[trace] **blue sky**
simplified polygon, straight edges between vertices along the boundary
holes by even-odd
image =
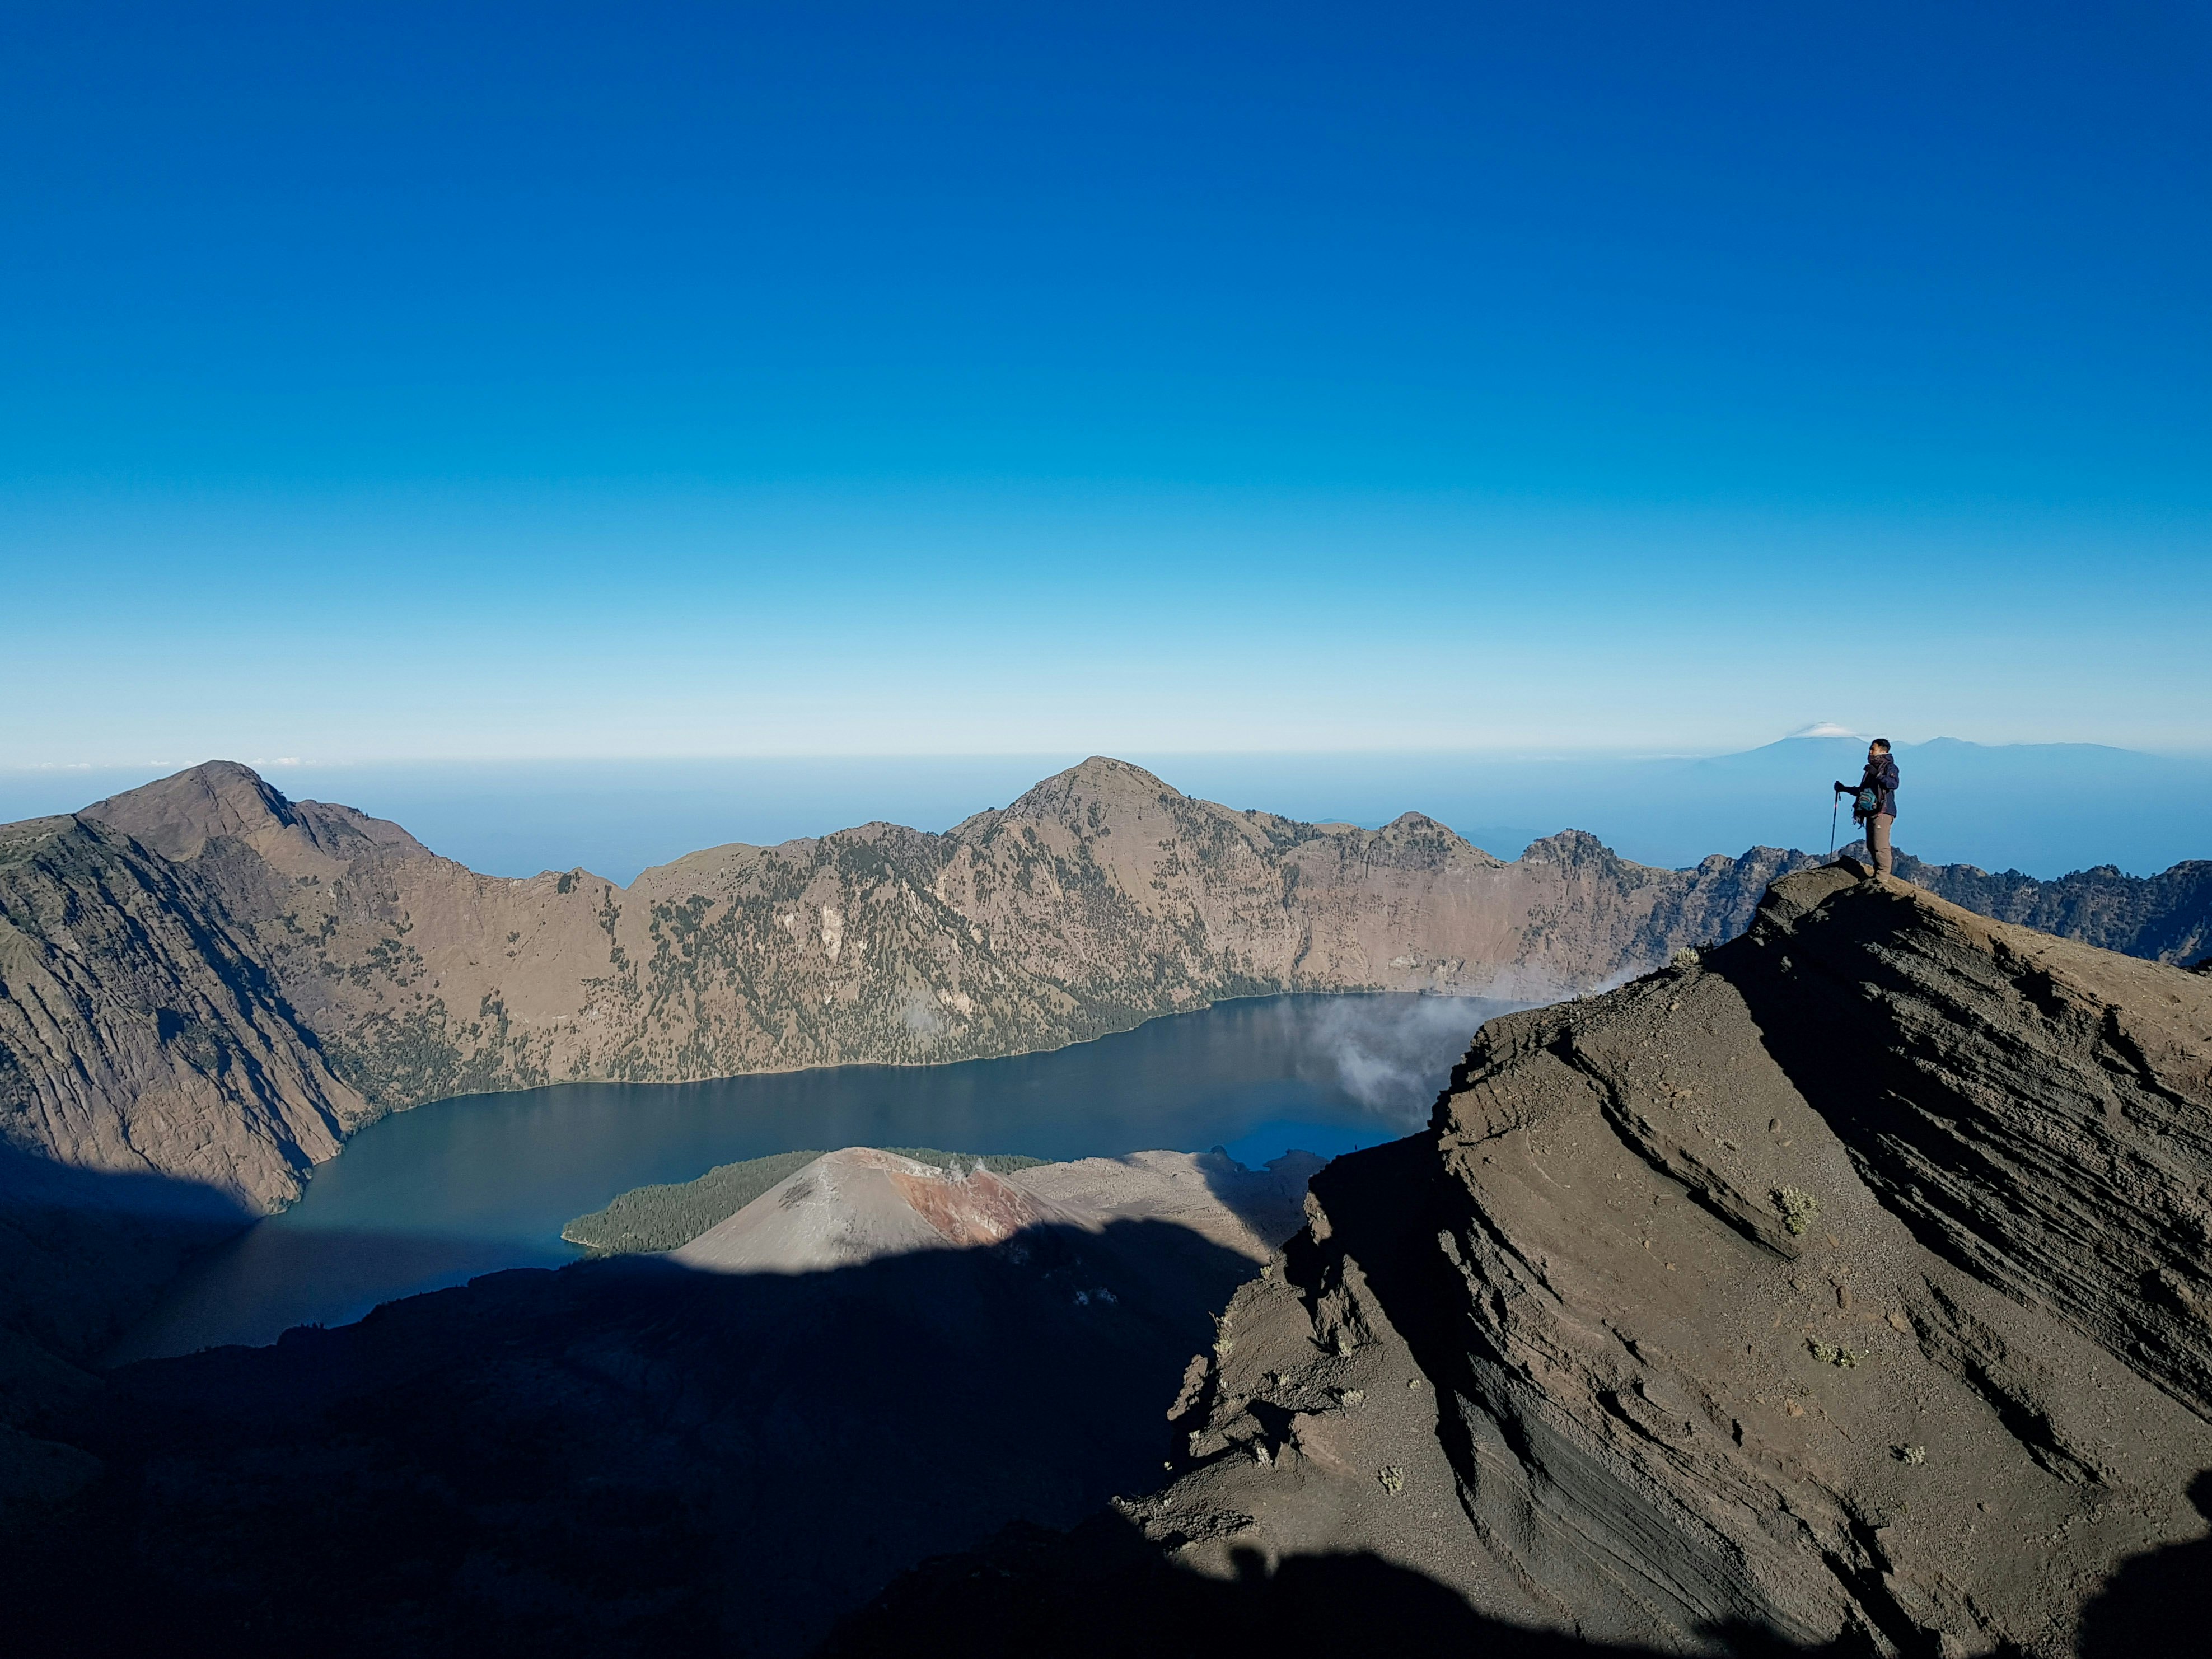
[[[792,6],[120,8],[93,4],[0,17],[0,528],[9,649],[0,658],[0,766],[241,759],[1413,749],[1690,751],[1743,748],[1823,718],[1898,734],[2212,750],[2212,422],[2210,11],[2181,6],[1255,8]]]

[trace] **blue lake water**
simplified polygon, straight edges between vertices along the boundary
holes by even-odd
[[[109,1358],[117,1361],[185,1352],[227,1343],[265,1344],[295,1324],[349,1322],[381,1303],[508,1267],[558,1266],[580,1254],[558,1237],[565,1222],[640,1184],[690,1180],[719,1164],[801,1148],[908,1145],[1062,1159],[1158,1149],[1203,1151],[1218,1145],[1254,1166],[1295,1147],[1328,1157],[1400,1137],[1421,1126],[1452,1065],[1484,1020],[1514,1006],[1472,999],[1380,995],[1283,997],[1231,1002],[1050,1053],[931,1067],[843,1066],[685,1085],[574,1085],[432,1103],[373,1124],[313,1176],[302,1200],[211,1255]]]

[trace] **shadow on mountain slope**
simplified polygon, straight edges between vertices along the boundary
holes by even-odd
[[[185,1261],[246,1228],[254,1218],[234,1197],[209,1186],[155,1174],[112,1173],[75,1168],[0,1145],[0,1328],[73,1361],[90,1358],[149,1305]]]
[[[1189,1571],[1138,1528],[1116,1507],[1095,1515],[1066,1534],[1017,1524],[975,1551],[931,1560],[897,1578],[866,1608],[842,1621],[819,1651],[827,1659],[874,1659],[943,1650],[985,1659],[1045,1654],[1082,1659],[1137,1654],[1210,1659],[1227,1651],[1313,1650],[1358,1656],[1475,1653],[1491,1659],[1627,1659],[1659,1650],[1531,1629],[1478,1612],[1449,1584],[1370,1551],[1285,1554],[1271,1562],[1261,1549],[1232,1548],[1233,1579]],[[1419,1135],[1339,1160],[1312,1183],[1336,1239],[1357,1239],[1366,1285],[1426,1376],[1444,1394],[1469,1389],[1466,1327],[1450,1319],[1454,1285],[1432,1242],[1439,1218],[1427,1177],[1435,1155]],[[2130,1558],[2087,1607],[2077,1650],[2082,1659],[2119,1659],[2199,1650],[2212,1629],[2212,1536]],[[1863,1635],[1816,1647],[1794,1644],[1751,1623],[1702,1629],[1703,1650],[1753,1659],[1869,1654]],[[1287,1247],[1286,1275],[1295,1284],[1317,1283],[1324,1246],[1304,1233]],[[1442,1412],[1435,1423],[1455,1467],[1476,1467],[1462,1413]],[[2202,1472],[2189,1490],[2192,1501],[2212,1519],[2212,1470]],[[1240,1516],[1199,1515],[1199,1523],[1236,1525]]]
[[[2204,1651],[2212,1648],[2212,1532],[2203,1538],[2140,1555],[2125,1565],[2100,1595],[2085,1607],[2079,1650],[2081,1659],[2145,1659],[2145,1656]],[[2201,1515],[2212,1523],[2212,1468],[2200,1472],[2189,1487],[2189,1496]]]
[[[39,1527],[100,1476],[101,1463],[68,1436],[67,1421],[100,1394],[101,1384],[89,1366],[117,1334],[145,1311],[184,1266],[248,1224],[236,1200],[212,1188],[155,1175],[111,1173],[69,1167],[0,1145],[0,1538]]]
[[[1033,1527],[1010,1527],[978,1552],[929,1561],[900,1578],[864,1611],[843,1621],[818,1651],[823,1659],[883,1659],[920,1653],[958,1651],[969,1659],[1115,1659],[1137,1654],[1164,1659],[1216,1659],[1224,1653],[1321,1652],[1358,1659],[1464,1654],[1507,1659],[1657,1659],[1657,1650],[1593,1642],[1557,1632],[1528,1629],[1476,1613],[1457,1592],[1424,1574],[1366,1553],[1291,1555],[1270,1565],[1257,1549],[1233,1552],[1234,1578],[1214,1577],[1175,1567],[1118,1515],[1109,1511],[1063,1534]],[[1856,1656],[1864,1650],[1838,1644],[1815,1650],[1791,1644],[1753,1627],[1703,1632],[1712,1650],[1748,1659]]]
[[[1118,1492],[1157,1484],[1172,1437],[1163,1410],[1250,1261],[1177,1225],[1134,1221],[1093,1231],[1036,1227],[992,1249],[928,1250],[805,1276],[703,1274],[647,1257],[509,1273],[383,1307],[354,1327],[294,1330],[270,1349],[228,1349],[123,1368],[73,1410],[66,1437],[107,1466],[71,1516],[9,1560],[11,1620],[75,1649],[178,1652],[180,1631],[209,1651],[294,1640],[326,1654],[481,1655],[585,1643],[594,1655],[795,1653],[913,1561],[971,1545],[1014,1520],[1068,1526]]]
[[[1018,1535],[908,1576],[832,1638],[832,1652],[921,1651],[959,1638],[978,1651],[1206,1652],[1249,1631],[1360,1651],[2033,1653],[2172,1652],[2204,1647],[2206,1547],[2182,1488],[2212,1460],[2203,1340],[2206,1003],[2175,970],[1991,923],[1910,889],[1838,869],[1777,883],[1751,935],[1596,999],[1491,1023],[1439,1101],[1430,1133],[1340,1158],[1311,1181],[1310,1225],[1224,1312],[1222,1340],[1187,1385],[1176,1475],[1060,1541]]]
[[[1645,1650],[1524,1628],[1475,1613],[1452,1587],[1373,1553],[1231,1553],[1233,1577],[1185,1571],[1101,1501],[1158,1486],[1171,1431],[1159,1414],[1183,1359],[1212,1337],[1212,1316],[1250,1264],[1182,1229],[1153,1222],[1021,1234],[1025,1250],[932,1251],[802,1277],[704,1275],[646,1259],[507,1273],[386,1307],[361,1325],[122,1370],[65,1405],[67,1437],[107,1468],[71,1511],[10,1547],[0,1580],[21,1651],[215,1653],[292,1641],[328,1656],[541,1654],[550,1644],[605,1655],[793,1654],[882,1589],[828,1639],[828,1653],[1213,1654],[1278,1640],[1352,1655],[1472,1651],[1507,1659],[1624,1659]],[[1364,1154],[1320,1182],[1335,1224],[1369,1241],[1370,1281],[1439,1382],[1451,1374],[1450,1333],[1418,1312],[1437,1304],[1414,1249],[1423,1217],[1404,1199],[1423,1149],[1419,1138]],[[2089,1659],[2187,1650],[2211,1620],[2212,1545],[2202,1540],[2137,1556],[2090,1607],[2081,1652]],[[1715,1650],[1749,1656],[1814,1653],[1748,1626],[1705,1631]],[[975,1554],[923,1559],[991,1537]],[[2212,1499],[2212,1472],[2191,1493]]]
[[[845,1620],[817,1651],[822,1659],[883,1659],[935,1651],[958,1651],[969,1659],[1115,1659],[1132,1654],[1164,1659],[1215,1659],[1224,1652],[1318,1651],[1358,1659],[1466,1653],[1490,1659],[1630,1659],[1659,1651],[1516,1626],[1476,1612],[1455,1591],[1424,1574],[1367,1553],[1291,1555],[1270,1565],[1257,1549],[1234,1551],[1235,1578],[1218,1578],[1177,1568],[1118,1514],[1108,1510],[1066,1534],[1023,1524],[1010,1527],[975,1552],[933,1559],[902,1575],[863,1611]],[[2077,1648],[2080,1659],[2123,1659],[2201,1651],[2212,1625],[2212,1537],[2136,1557],[2087,1607]],[[1700,1631],[1705,1651],[1747,1659],[1858,1659],[1871,1650],[1858,1638],[1808,1648],[1750,1625],[1734,1625]],[[2199,1474],[2191,1493],[2212,1518],[2212,1469]]]

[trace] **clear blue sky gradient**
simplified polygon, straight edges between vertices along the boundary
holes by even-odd
[[[204,759],[1397,749],[1723,750],[1825,719],[1896,734],[2212,750],[2212,10],[2203,5],[1332,7],[80,6],[0,16],[1,766]]]

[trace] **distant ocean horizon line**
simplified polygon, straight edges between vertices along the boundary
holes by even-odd
[[[1098,750],[959,753],[458,757],[334,761],[240,757],[288,797],[334,800],[402,826],[432,850],[484,874],[513,878],[580,867],[628,887],[641,872],[715,845],[774,846],[878,821],[936,833],[1011,801]],[[1110,757],[1149,769],[1184,796],[1304,823],[1343,823],[1374,829],[1415,811],[1503,859],[1565,829],[1588,831],[1630,861],[1676,870],[1764,845],[1818,852],[1850,840],[1848,820],[1834,823],[1832,781],[1856,777],[1862,738],[1832,735],[1777,739],[1747,750],[1696,752],[1443,750],[1129,750]],[[1933,864],[1962,863],[2046,878],[2108,864],[2144,877],[2212,854],[2212,758],[2083,744],[1984,744],[1964,738],[1896,739],[1905,771],[1898,846]],[[170,762],[0,769],[0,823],[61,815],[185,769]],[[2057,785],[2079,803],[2062,815],[2042,809]]]
[[[193,758],[0,763],[0,772],[38,774],[184,770],[224,760],[266,771],[365,769],[388,767],[699,765],[963,762],[1010,763],[1026,759],[1065,767],[1097,756],[1135,764],[1177,759],[1302,758],[1404,760],[1461,758],[1535,764],[1584,762],[1632,763],[1720,759],[1796,742],[1867,741],[1875,732],[1796,732],[1757,743],[1691,744],[1662,749],[1559,745],[1536,747],[1449,744],[1337,746],[1211,746],[1166,749],[1146,745],[1057,749],[811,750],[699,752],[533,754],[523,753],[392,754],[332,757],[211,753]],[[2025,738],[1994,742],[1940,732],[1924,738],[1888,735],[1900,750],[1944,742],[1988,750],[2092,749],[2185,762],[2212,762],[2212,741],[2197,750],[2079,738]]]

